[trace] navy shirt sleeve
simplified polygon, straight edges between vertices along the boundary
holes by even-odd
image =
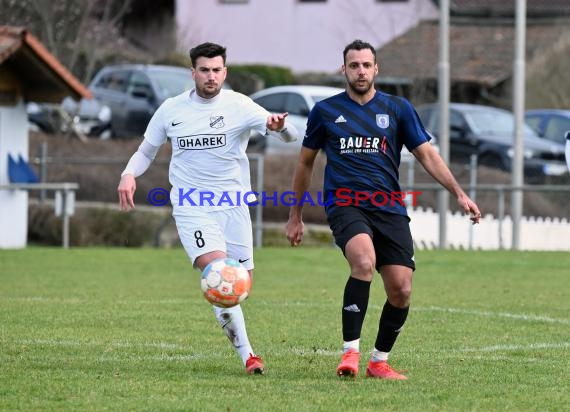
[[[304,138],[303,142],[303,146],[314,150],[323,149],[326,143],[326,138],[327,134],[323,119],[320,112],[320,102],[317,102],[310,112],[308,116],[306,132]]]
[[[410,152],[420,145],[431,140],[430,136],[426,131],[420,120],[419,116],[411,104],[407,99],[401,98],[401,102],[399,115],[398,130],[399,137],[403,143]]]

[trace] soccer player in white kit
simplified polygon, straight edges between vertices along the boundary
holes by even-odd
[[[145,132],[143,141],[131,158],[122,174],[118,189],[120,208],[125,211],[134,207],[135,179],[147,170],[161,145],[169,139],[173,147],[169,170],[169,179],[172,186],[170,197],[179,237],[194,267],[202,271],[212,260],[228,256],[240,261],[252,275],[254,266],[252,228],[247,201],[252,201],[245,195],[251,191],[249,165],[246,150],[251,130],[269,134],[288,142],[295,141],[298,137],[295,127],[285,121],[287,113],[271,114],[245,95],[222,88],[227,73],[225,47],[212,43],[203,43],[190,50],[192,76],[196,87],[190,91],[168,99],[159,107],[151,119]],[[248,374],[263,374],[265,367],[261,358],[255,354],[248,339],[241,305],[230,308],[213,307],[216,318],[242,359]]]

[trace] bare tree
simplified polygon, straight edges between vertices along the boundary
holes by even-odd
[[[551,48],[540,54],[528,64],[527,75],[527,108],[534,108],[547,107],[558,108],[566,108],[570,107],[570,83],[568,80],[568,68],[570,64],[570,35],[567,31]]]
[[[120,49],[121,40],[120,33],[121,20],[129,10],[132,0],[0,0],[0,25],[23,26],[42,41],[50,51],[72,72],[84,82],[88,82],[99,60],[110,50],[115,51]]]

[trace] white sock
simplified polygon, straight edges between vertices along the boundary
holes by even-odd
[[[343,353],[346,353],[349,349],[354,351],[359,352],[359,343],[360,339],[355,339],[357,340],[349,341],[345,341],[343,344]]]
[[[384,352],[380,351],[375,348],[374,348],[371,355],[371,361],[375,362],[382,361],[386,361],[388,360],[389,352]]]
[[[241,357],[244,364],[253,352],[252,348],[249,341],[246,330],[245,322],[242,310],[240,305],[237,305],[231,308],[222,308],[215,306],[213,306],[214,313],[218,322],[234,347]]]

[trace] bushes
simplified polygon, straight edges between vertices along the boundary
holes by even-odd
[[[191,66],[189,55],[187,54],[177,52],[173,52],[159,59],[154,60],[152,64],[175,66],[188,68],[190,73],[190,64]]]
[[[285,67],[264,65],[260,64],[244,65],[234,65],[230,64],[228,67],[228,75],[226,81],[231,85],[232,89],[244,94],[249,95],[261,89],[272,86],[294,84],[296,83],[294,74],[289,68]],[[155,64],[168,65],[184,67],[190,67],[190,60],[188,55],[177,53],[173,53],[152,62]]]
[[[70,246],[118,246],[135,247],[153,245],[157,232],[167,215],[148,212],[135,211],[127,213],[112,209],[96,208],[77,209],[75,215],[70,218]],[[30,205],[28,222],[28,242],[58,246],[62,244],[62,225],[61,218],[55,217],[52,206],[40,205]]]
[[[227,72],[237,74],[241,73],[250,74],[254,74],[263,80],[265,88],[281,85],[295,84],[295,79],[293,73],[289,68],[276,66],[261,65],[257,64],[258,65],[230,65]]]
[[[33,243],[38,243],[46,245],[62,245],[62,225],[59,219],[54,215],[53,207],[43,206],[38,206],[30,205],[28,209],[28,242]],[[76,240],[77,236],[73,233],[74,225],[70,229],[70,237]]]

